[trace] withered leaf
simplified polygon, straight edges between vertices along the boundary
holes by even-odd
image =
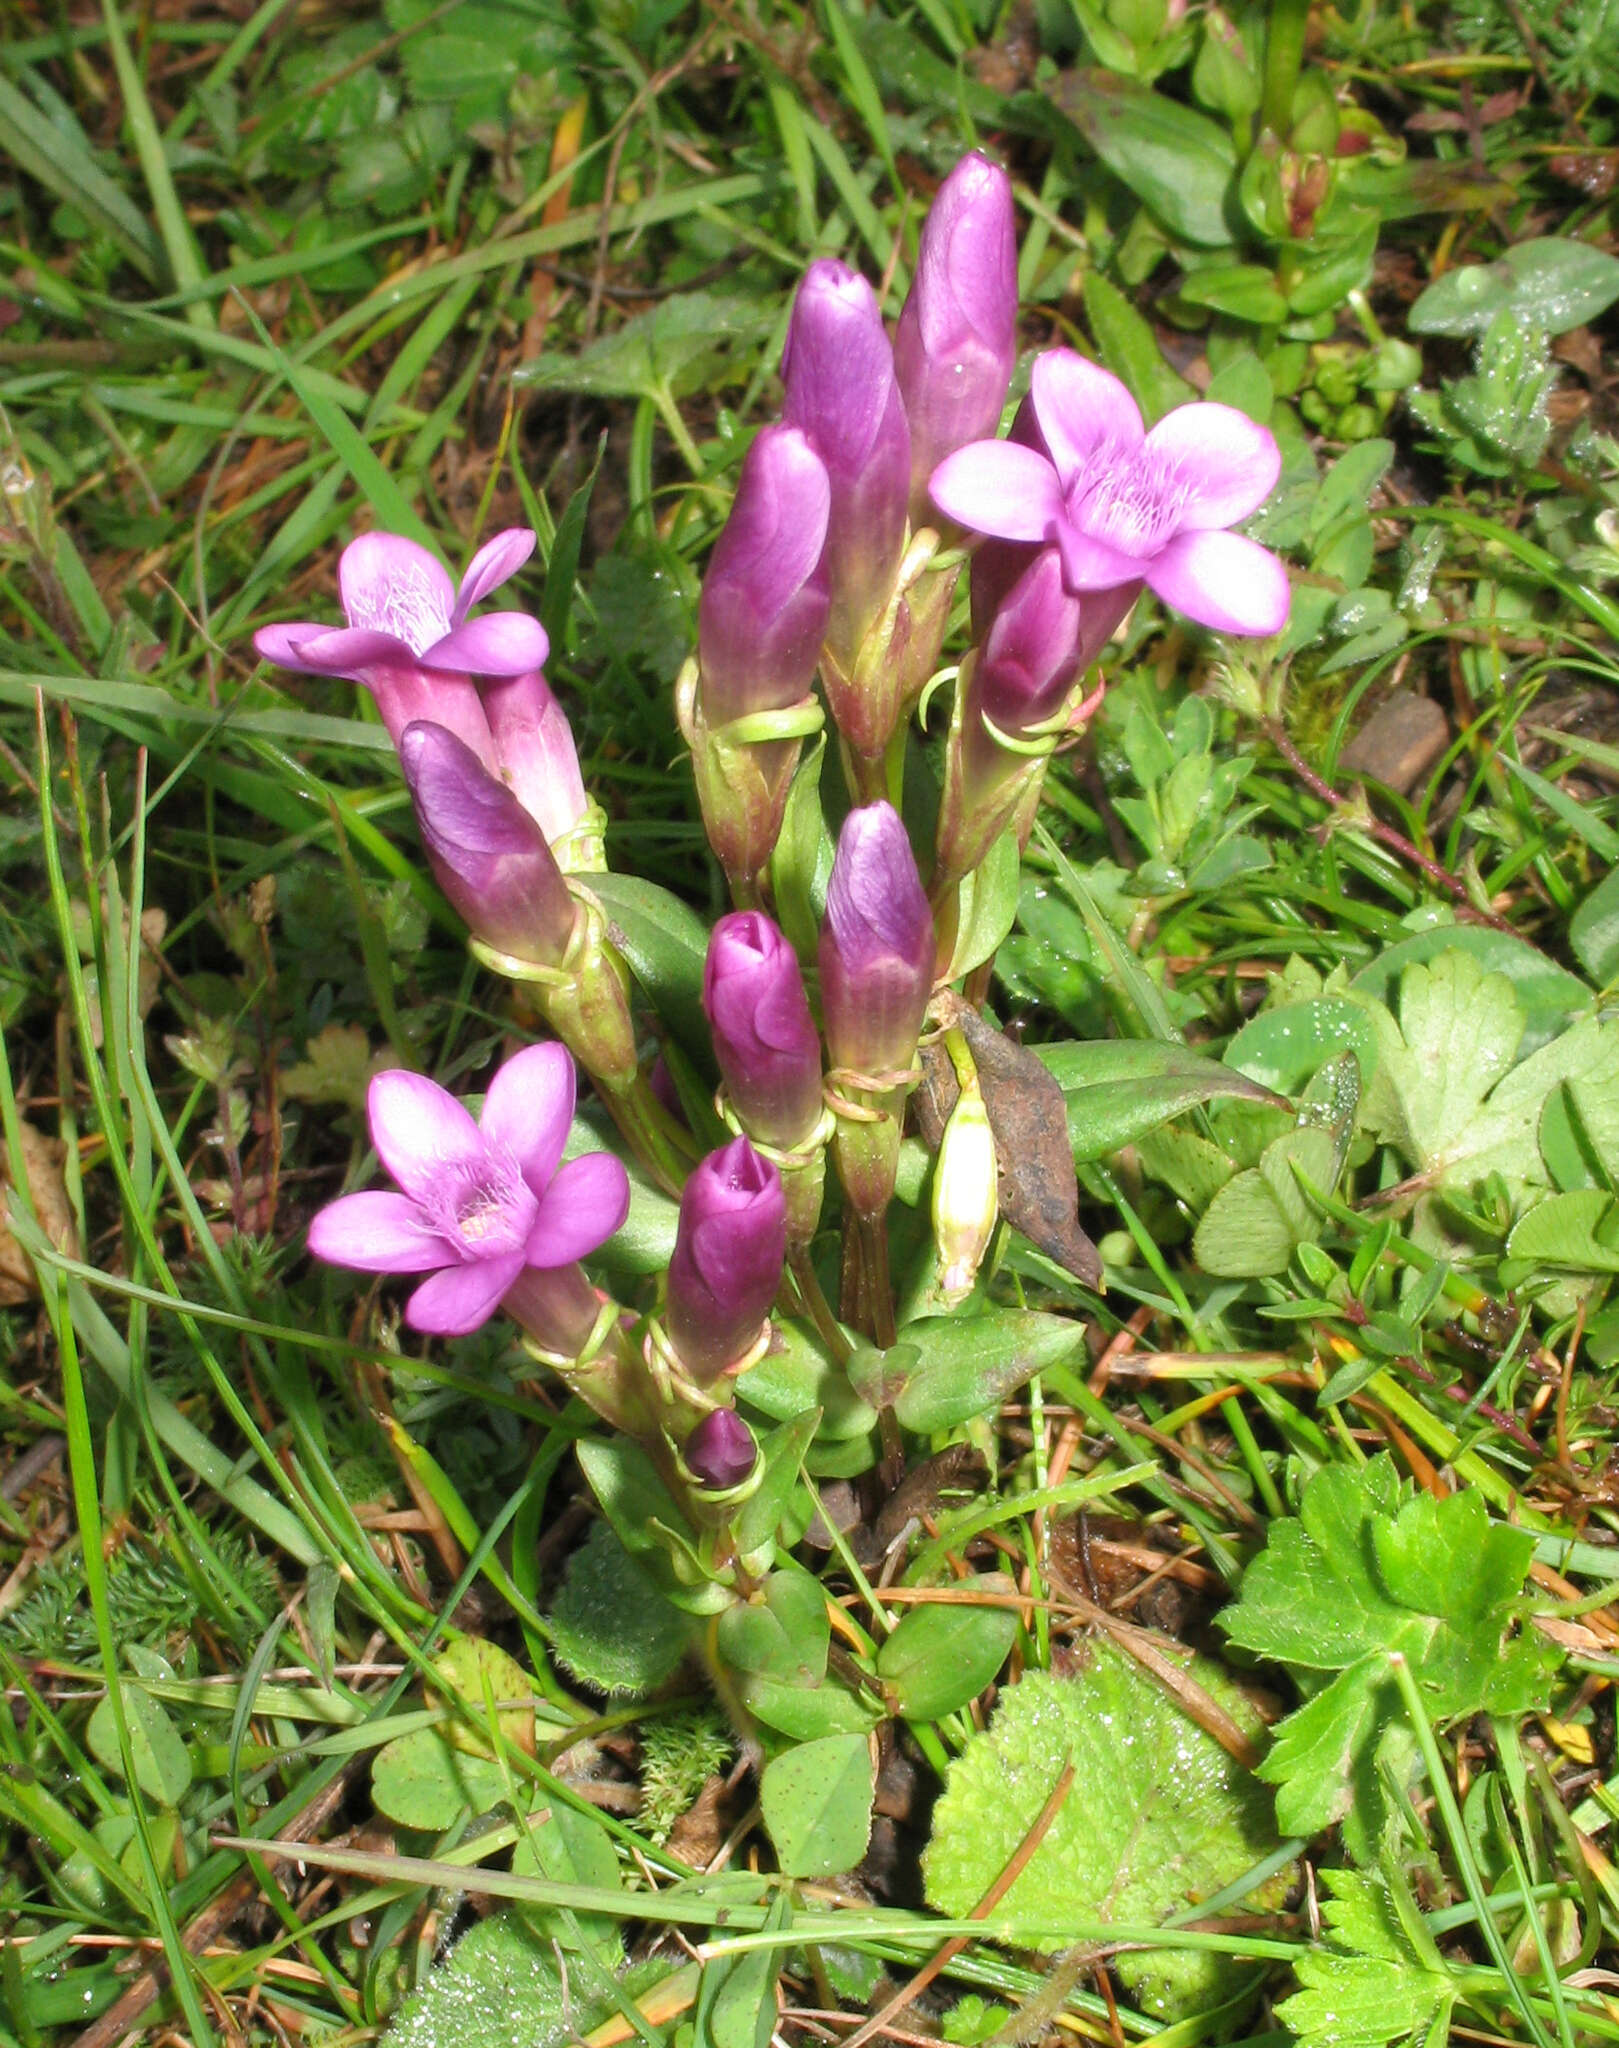
[[[995,1142],[1001,1214],[1036,1247],[1090,1287],[1100,1284],[1101,1264],[1095,1246],[1078,1224],[1078,1191],[1063,1091],[1035,1054],[987,1023],[975,1010],[948,991],[940,999],[945,1023],[962,1031],[975,1062]],[[924,1047],[922,1059],[924,1079],[914,1098],[920,1132],[934,1151],[959,1092],[951,1062],[942,1045]]]

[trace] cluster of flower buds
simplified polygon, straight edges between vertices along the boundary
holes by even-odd
[[[884,757],[936,661],[957,570],[931,568],[940,543],[927,497],[927,477],[943,456],[996,429],[1015,359],[1016,277],[1011,186],[1000,169],[976,154],[964,159],[942,186],[923,228],[915,278],[891,341],[870,283],[832,258],[812,263],[793,302],[783,366],[783,423],[763,430],[743,464],[734,504],[705,581],[696,661],[682,679],[678,710],[694,759],[706,827],[739,905],[757,902],[761,871],[774,845],[802,739],[821,722],[811,686],[817,665],[857,790],[865,800],[886,792]]]

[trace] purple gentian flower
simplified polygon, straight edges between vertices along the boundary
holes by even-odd
[[[573,832],[585,818],[589,807],[570,722],[538,668],[507,677],[491,678],[481,695],[499,774],[553,846]]]
[[[516,528],[499,533],[477,551],[458,589],[434,555],[407,537],[375,532],[361,536],[345,549],[339,564],[339,591],[348,626],[337,630],[308,622],[264,627],[254,637],[260,656],[289,668],[367,682],[372,668],[405,666],[470,675],[513,675],[542,666],[549,647],[540,623],[525,613],[500,612],[469,620],[468,610],[522,567],[536,546],[532,530]]]
[[[703,1418],[695,1427],[681,1451],[687,1470],[701,1485],[715,1492],[726,1492],[739,1485],[752,1473],[757,1454],[753,1438],[746,1424],[729,1408],[718,1408]]]
[[[704,1158],[691,1173],[683,1190],[668,1277],[667,1326],[670,1344],[690,1377],[703,1386],[744,1357],[755,1343],[780,1287],[786,1251],[786,1206],[779,1172],[743,1136]]]
[[[411,793],[426,850],[440,886],[476,937],[508,955],[549,965],[560,964],[576,929],[578,909],[539,823],[508,786],[488,770],[469,746],[441,725],[426,720],[410,723],[398,740],[401,767]]]
[[[576,1070],[564,1046],[547,1042],[523,1049],[500,1068],[490,1084],[479,1120],[429,1078],[400,1069],[379,1073],[370,1084],[367,1107],[373,1143],[401,1192],[369,1191],[341,1197],[317,1213],[307,1234],[310,1251],[331,1263],[370,1272],[431,1274],[405,1305],[408,1325],[430,1334],[459,1335],[479,1328],[528,1268],[569,1268],[619,1230],[628,1212],[629,1182],[623,1163],[609,1153],[593,1153],[559,1164],[573,1118]]]
[[[967,529],[1011,541],[1057,545],[1068,589],[1078,594],[1111,590],[1143,579],[1163,601],[1204,626],[1245,635],[1273,635],[1287,622],[1290,594],[1286,570],[1276,556],[1249,539],[1222,530],[1256,511],[1276,484],[1280,454],[1271,433],[1232,407],[1203,401],[1174,409],[1148,431],[1130,394],[1118,379],[1070,349],[1047,351],[1034,365],[1030,399],[1044,450],[1010,440],[978,442],[946,458],[929,485],[938,508]]]
[[[702,1000],[711,1028],[715,1053],[735,1112],[755,1139],[785,1150],[806,1141],[822,1115],[822,1075],[820,1042],[810,1013],[801,970],[793,949],[776,924],[761,911],[742,911],[723,916],[713,927],[706,956]]]
[[[904,545],[910,482],[910,439],[903,401],[895,378],[893,350],[871,285],[835,258],[812,262],[795,296],[783,363],[785,420],[801,429],[826,467],[831,489],[826,555],[832,604],[827,643],[836,661],[848,669],[865,634],[888,599]]]
[[[1005,172],[975,152],[962,158],[938,191],[922,228],[915,277],[895,330],[893,357],[912,439],[912,526],[923,526],[931,516],[926,485],[935,467],[957,448],[996,434],[1016,355],[1017,279],[1012,192]]]
[[[704,577],[699,606],[699,658],[704,719],[711,730],[750,713],[794,706],[809,693],[828,619],[831,598],[823,559],[832,497],[826,467],[804,434],[795,427],[779,424],[762,430],[744,457],[733,505]]]
[[[934,923],[904,824],[891,804],[879,802],[850,811],[841,829],[827,891],[825,919],[818,947],[822,1000],[829,1049],[835,1066],[875,1080],[911,1067],[932,986],[936,942]]]

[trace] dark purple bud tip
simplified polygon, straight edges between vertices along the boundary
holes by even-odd
[[[727,1491],[743,1482],[752,1471],[758,1454],[749,1428],[728,1407],[712,1411],[699,1422],[684,1446],[683,1456],[687,1469],[701,1485],[715,1491]]]

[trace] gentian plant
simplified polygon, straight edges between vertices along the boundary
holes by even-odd
[[[449,1337],[506,1314],[529,1352],[609,1428],[580,1435],[579,1464],[624,1547],[677,1607],[721,1620],[701,1641],[717,1686],[754,1741],[768,1745],[869,1726],[885,1711],[876,1661],[858,1650],[828,1665],[825,1604],[791,1554],[815,1507],[807,1473],[852,1479],[872,1506],[934,1432],[972,1419],[1083,1341],[1081,1278],[1058,1287],[1056,1258],[1093,1280],[1069,1157],[1042,1153],[1030,1193],[1029,1105],[1058,1085],[983,1012],[992,959],[1016,912],[1020,864],[1051,755],[1079,738],[1102,689],[1096,666],[1143,589],[1207,629],[1268,636],[1288,618],[1288,578],[1279,560],[1231,528],[1261,506],[1280,467],[1270,433],[1227,405],[1190,403],[1148,426],[1122,384],[1066,347],[1036,354],[1010,438],[999,437],[1018,354],[1012,191],[1000,168],[974,154],[948,178],[922,231],[914,280],[892,337],[870,282],[830,260],[813,264],[794,298],[783,369],[783,417],[752,438],[701,591],[694,652],[674,692],[706,832],[735,906],[704,934],[690,910],[647,881],[615,893],[565,717],[544,679],[545,635],[531,618],[470,608],[526,562],[532,536],[506,533],[479,550],[460,587],[420,547],[379,534],[354,542],[339,569],[347,627],[280,626],[259,635],[267,659],[363,684],[395,741],[428,861],[484,966],[522,985],[557,1040],[518,1050],[490,1079],[479,1120],[425,1077],[390,1072],[372,1084],[371,1136],[399,1191],[347,1193],[316,1216],[308,1241],[322,1259],[376,1273],[426,1273],[404,1308],[412,1328]],[[623,1223],[638,1178],[638,1242],[662,1245],[662,1283],[599,1286],[582,1266]],[[1025,1309],[996,1279],[1014,1229],[1045,1251],[1048,1306]],[[794,1641],[793,1685],[780,1684],[738,1615],[762,1604]],[[610,1112],[627,1165],[573,1111],[575,1061]],[[966,646],[943,658],[962,568],[972,561]],[[934,698],[953,681],[952,715],[927,732]]]

